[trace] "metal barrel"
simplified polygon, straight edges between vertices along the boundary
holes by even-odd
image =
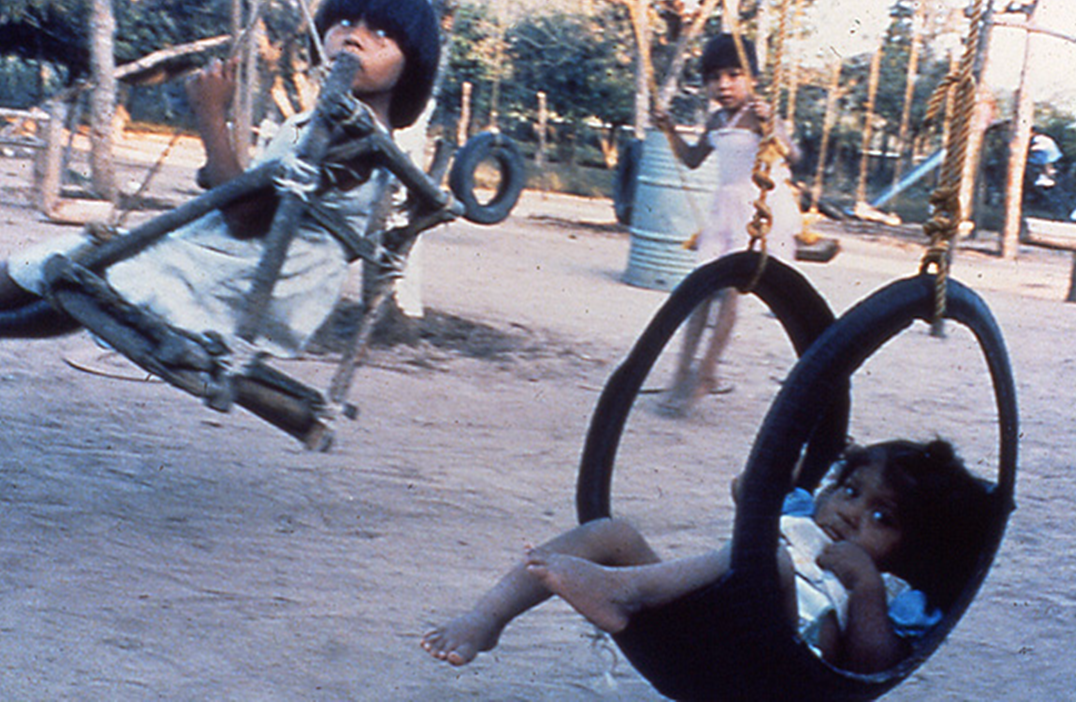
[[[646,133],[635,191],[630,228],[631,237],[628,262],[623,281],[634,286],[660,290],[671,290],[696,267],[696,252],[685,248],[685,243],[703,227],[717,183],[717,157],[712,152],[697,169],[691,170],[676,159],[663,132],[656,128]]]

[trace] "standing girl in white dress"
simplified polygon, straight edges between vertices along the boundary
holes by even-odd
[[[709,212],[695,243],[701,262],[709,262],[734,250],[747,234],[747,225],[752,220],[759,191],[751,178],[765,121],[771,118],[770,106],[754,97],[753,89],[758,67],[753,42],[744,39],[743,46],[748,66],[743,66],[732,35],[719,33],[706,44],[702,58],[702,73],[707,97],[720,106],[708,118],[705,132],[695,144],[689,146],[676,131],[671,117],[665,111],[654,114],[655,123],[668,134],[671,148],[678,159],[691,169],[697,168],[708,157],[718,158],[717,185]],[[698,307],[689,319],[672,389],[660,406],[671,416],[684,416],[698,398],[709,393],[730,391],[732,386],[718,382],[717,365],[730,337],[737,315],[737,292],[726,289]],[[791,187],[787,160],[783,159],[771,166],[771,176],[777,185],[766,197],[773,214],[772,227],[766,238],[767,252],[792,260],[796,237],[803,227],[801,213]],[[695,368],[695,356],[714,301],[718,304],[714,330],[703,356]],[[797,153],[783,125],[778,121],[773,131],[791,160],[795,160]]]

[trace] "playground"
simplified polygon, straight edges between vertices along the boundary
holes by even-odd
[[[574,481],[581,447],[600,389],[667,294],[622,283],[629,235],[615,224],[611,203],[528,191],[510,219],[492,228],[459,222],[427,233],[422,256],[426,316],[417,345],[375,348],[351,390],[358,420],[339,420],[334,450],[317,454],[241,410],[221,415],[111,357],[82,333],[52,341],[5,340],[0,345],[3,607],[0,611],[0,694],[6,699],[659,700],[604,636],[564,605],[553,601],[509,628],[496,651],[459,670],[431,660],[417,645],[423,631],[457,613],[530,545],[574,524]],[[1073,446],[1076,308],[1063,302],[1070,281],[1071,253],[1023,246],[1015,261],[1002,260],[985,246],[958,249],[952,274],[985,297],[1006,336],[1018,384],[1022,432],[1017,504],[998,558],[976,600],[941,649],[886,700],[1065,699],[1076,685],[1076,604],[1071,593],[1076,561],[1069,522],[1076,507]],[[742,466],[761,418],[792,362],[792,352],[770,315],[758,305],[746,305],[722,371],[735,386],[731,394],[708,397],[687,420],[671,420],[654,412],[655,394],[640,396],[623,443],[616,509],[653,536],[663,555],[692,554],[727,536],[731,521],[730,481]],[[982,362],[962,334],[934,340],[920,323],[856,375],[852,435],[859,440],[947,435],[988,474],[996,429]],[[916,273],[923,248],[916,228],[861,223],[818,225],[841,242],[842,253],[829,264],[798,264],[838,313],[888,281]],[[69,229],[47,221],[29,204],[27,160],[5,159],[0,177],[0,256]],[[199,155],[193,144],[179,147],[150,194],[164,206],[189,199]],[[286,362],[286,371],[321,386],[333,371],[331,354]],[[128,137],[117,153],[142,170],[162,148],[153,137]]]

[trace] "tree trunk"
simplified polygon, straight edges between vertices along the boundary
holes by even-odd
[[[1066,302],[1076,302],[1076,250],[1073,253],[1073,262],[1070,279],[1070,287],[1066,298]]]
[[[1018,250],[1020,229],[1023,216],[1022,210],[1023,186],[1031,129],[1034,116],[1034,104],[1028,83],[1031,52],[1030,32],[1025,32],[1024,41],[1024,54],[1019,86],[1017,92],[1010,142],[1005,207],[1005,220],[1001,240],[1000,255],[1007,260],[1015,258]],[[1041,0],[1033,5],[1027,19],[1027,26],[1032,25],[1037,8],[1042,4]]]
[[[653,69],[650,52],[649,5],[648,0],[628,0],[628,8],[636,40],[638,59],[636,63],[635,84],[636,88],[635,92],[634,129],[636,138],[643,139],[649,123],[651,85],[653,81]]]
[[[984,11],[980,40],[973,68],[977,86],[974,111],[972,115],[964,167],[961,182],[959,199],[964,222],[975,222],[975,188],[981,159],[982,143],[986,130],[993,120],[995,111],[993,95],[988,86],[981,80],[986,75],[989,58],[989,44],[992,36],[993,16],[993,0],[987,0]]]
[[[883,46],[879,46],[872,58],[869,74],[867,99],[862,134],[860,156],[860,163],[856,194],[856,204],[858,205],[866,202],[866,196],[867,180],[870,162],[870,148],[874,116],[876,95],[878,86]]]
[[[892,183],[895,187],[902,176],[906,150],[908,159],[912,159],[914,155],[907,147],[911,110],[918,73],[919,59],[922,43],[922,31],[927,3],[921,1],[916,3],[915,15],[913,19],[911,42],[907,67],[907,74],[897,144],[898,156],[896,162]]]
[[[91,68],[94,84],[91,94],[90,135],[92,185],[97,194],[112,202],[117,202],[117,193],[113,149],[116,90],[114,48],[115,20],[111,0],[93,0],[91,23]]]

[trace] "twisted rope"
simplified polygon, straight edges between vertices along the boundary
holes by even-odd
[[[768,258],[767,237],[772,229],[773,213],[767,199],[770,192],[774,190],[776,184],[771,174],[773,164],[788,156],[788,149],[777,137],[775,131],[775,120],[778,113],[782,83],[784,79],[784,49],[787,40],[791,0],[782,0],[776,45],[774,49],[774,76],[770,88],[770,117],[761,121],[762,133],[751,178],[759,191],[759,196],[754,203],[754,214],[747,226],[749,237],[748,250],[758,249],[761,255],[759,268],[743,292],[750,292],[760,279]],[[741,66],[749,66],[738,19],[729,13],[730,29]],[[749,100],[753,101],[757,98],[753,89],[749,88]],[[725,12],[730,11],[726,3]]]
[[[959,195],[967,154],[975,108],[977,90],[974,67],[980,41],[984,0],[973,0],[970,10],[970,25],[963,52],[957,71],[946,76],[931,96],[926,117],[928,123],[933,122],[951,95],[951,114],[947,116],[950,124],[946,140],[946,153],[938,184],[930,198],[932,215],[924,225],[924,233],[931,239],[920,265],[920,273],[928,273],[933,269],[935,276],[935,305],[933,326],[936,335],[941,333],[941,325],[946,309],[946,289],[952,253],[952,243],[957,235],[963,216]]]

